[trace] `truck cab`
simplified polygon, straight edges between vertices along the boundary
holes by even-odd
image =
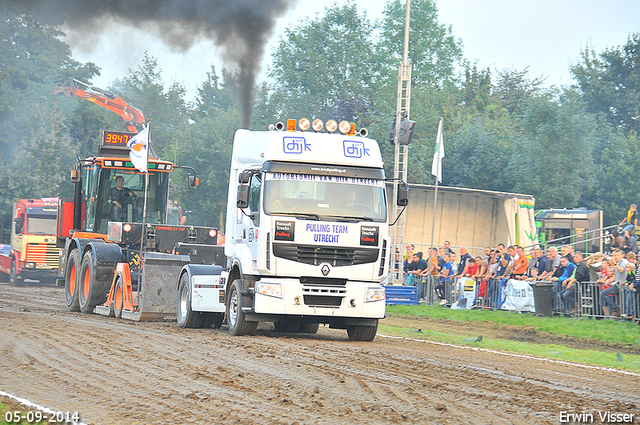
[[[11,284],[18,285],[26,278],[38,280],[42,282],[53,282],[57,273],[59,250],[56,246],[57,198],[42,198],[40,199],[20,199],[15,203],[13,211],[13,224],[11,230],[11,247],[9,252],[0,255],[0,272],[7,274]]]
[[[287,131],[260,131],[238,130],[235,135],[229,186],[225,249],[229,267],[229,278],[227,290],[227,320],[231,334],[253,333],[258,321],[271,321],[280,329],[316,331],[320,323],[347,330],[350,338],[357,340],[373,340],[379,320],[385,316],[385,292],[380,283],[386,279],[389,267],[390,239],[388,235],[387,197],[382,158],[376,141],[350,132],[338,133],[302,131],[289,123]]]

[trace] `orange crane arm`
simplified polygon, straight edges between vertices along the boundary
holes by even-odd
[[[133,132],[137,132],[141,130],[136,125],[141,126],[146,122],[142,111],[134,107],[129,105],[121,98],[105,90],[92,86],[70,77],[63,85],[55,88],[53,92],[54,95],[60,94],[64,94],[68,97],[74,95],[78,97],[84,98],[117,114],[125,121],[128,131]],[[78,84],[83,85],[86,89],[79,88]]]

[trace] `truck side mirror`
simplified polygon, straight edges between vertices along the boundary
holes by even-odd
[[[21,217],[17,217],[14,219],[15,223],[15,233],[18,234],[22,234],[24,221],[24,216],[19,216]]]
[[[241,184],[247,184],[251,181],[251,177],[252,177],[254,173],[251,171],[243,171],[243,172],[239,174],[238,181]]]
[[[187,178],[188,188],[191,190],[195,190],[199,185],[199,178],[198,178],[194,176],[188,176]]]
[[[74,183],[79,183],[81,180],[81,173],[79,163],[77,163],[75,167],[71,170],[71,182]]]
[[[237,204],[236,202],[237,207],[243,209],[248,207],[249,203],[249,191],[250,187],[247,185],[239,185],[237,191]]]
[[[407,206],[408,204],[408,193],[409,189],[405,182],[403,182],[397,186],[397,205],[400,206]]]

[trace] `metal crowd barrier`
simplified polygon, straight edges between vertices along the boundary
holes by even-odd
[[[610,312],[609,317],[604,314],[601,296],[601,284],[596,282],[585,282],[577,285],[574,292],[575,300],[574,304],[568,297],[563,298],[562,283],[552,282],[555,287],[552,293],[552,314],[589,318],[619,317],[636,320],[640,319],[640,291],[631,291],[626,287],[620,287],[618,295],[612,296],[611,305],[615,306]],[[435,276],[424,276],[413,280],[412,285],[417,287],[418,301],[427,305],[439,304],[444,300],[444,305],[450,306],[456,302],[457,278],[447,278]],[[483,281],[477,277],[476,282],[476,293],[473,301],[468,303],[467,308],[488,309],[500,309],[504,301],[505,293],[504,293],[508,279],[501,279],[491,278]]]

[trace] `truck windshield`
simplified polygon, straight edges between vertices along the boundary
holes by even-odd
[[[385,222],[387,218],[387,213],[384,181],[377,179],[367,179],[351,177],[341,177],[286,173],[265,173],[264,202],[264,210],[266,214],[275,215],[280,214],[293,215],[297,214],[317,216],[321,218],[328,217],[335,219],[377,221]]]
[[[26,233],[36,235],[56,235],[57,215],[57,210],[47,211],[43,208],[27,208],[27,220]]]

